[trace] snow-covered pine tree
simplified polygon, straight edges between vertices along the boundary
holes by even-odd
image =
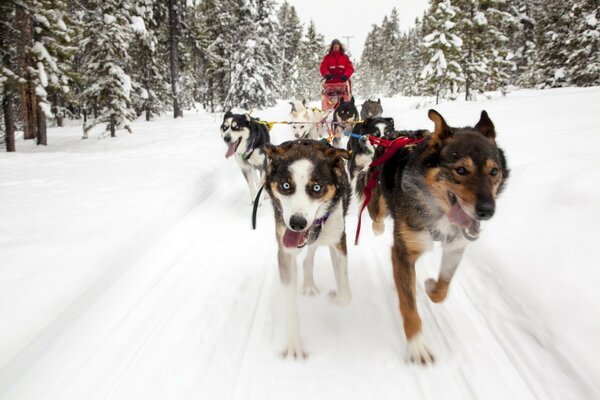
[[[316,31],[316,27],[312,19],[307,28],[305,36],[300,43],[300,47],[297,59],[298,61],[298,76],[297,80],[298,84],[294,96],[297,99],[317,100],[321,92],[321,77],[319,71],[320,65],[325,49],[324,37]]]
[[[562,1],[550,0],[540,0],[540,6],[536,11],[536,30],[537,42],[539,46],[539,67],[538,72],[541,79],[538,83],[538,87],[562,87],[568,85],[569,78],[568,74],[567,61],[573,49],[568,46],[567,43],[573,23],[570,12],[575,0],[566,0]]]
[[[535,31],[536,22],[533,16],[537,0],[513,0],[511,10],[511,12],[517,23],[518,28],[513,31],[509,45],[514,54],[515,67],[512,72],[512,81],[516,86],[528,88],[533,87],[539,79],[535,76],[538,69],[538,46],[536,42]]]
[[[37,138],[37,144],[47,145],[46,124],[46,117],[52,117],[51,108],[48,102],[48,92],[67,91],[67,74],[70,68],[70,59],[73,50],[70,45],[72,30],[67,26],[68,20],[65,14],[66,6],[64,1],[58,0],[54,2],[46,0],[29,0],[12,3],[15,8],[16,29],[19,33],[16,39],[17,56],[16,71],[19,75],[20,97],[20,109],[23,122],[24,138],[29,139]]]
[[[2,108],[0,130],[0,142],[5,144],[7,153],[16,151],[15,144],[15,133],[16,127],[15,104],[14,99],[18,92],[18,76],[16,73],[16,43],[19,32],[11,22],[14,21],[15,9],[14,5],[8,2],[0,2],[0,14],[7,16],[0,21],[0,96],[2,100]]]
[[[381,61],[382,65],[382,77],[385,84],[385,95],[391,96],[400,92],[400,79],[399,72],[402,68],[403,55],[406,49],[400,42],[399,15],[397,10],[394,6],[388,18],[386,15],[380,31],[380,45],[381,51],[380,56],[385,55]]]
[[[298,74],[296,62],[297,55],[300,47],[300,41],[302,37],[303,27],[297,14],[295,7],[284,1],[281,6],[277,14],[279,23],[278,33],[277,33],[279,44],[277,50],[279,54],[280,84],[280,97],[286,99],[290,99],[296,90],[297,78]]]
[[[382,68],[381,64],[382,60],[379,38],[379,34],[380,28],[374,24],[365,41],[361,57],[360,62],[356,69],[356,75],[359,79],[354,78],[354,86],[357,93],[366,98],[373,96],[380,93],[381,75]]]
[[[132,98],[132,104],[138,114],[144,113],[147,121],[164,111],[170,106],[166,100],[170,97],[171,90],[166,82],[169,70],[159,42],[159,36],[162,32],[160,25],[161,15],[166,15],[166,7],[160,2],[153,0],[139,0],[133,11],[136,15],[131,15],[131,27],[133,31],[132,43],[130,52],[132,60],[131,68],[132,86],[135,94]]]
[[[224,107],[232,80],[233,58],[233,52],[234,46],[239,46],[234,35],[236,31],[236,16],[229,0],[204,0],[200,5],[202,19],[201,24],[204,29],[204,35],[200,38],[205,54],[202,69],[205,75],[204,106],[213,112]]]
[[[257,12],[256,21],[257,46],[255,55],[261,84],[259,88],[260,92],[255,93],[258,98],[255,107],[263,107],[273,105],[278,97],[278,93],[281,81],[279,74],[279,58],[277,53],[273,51],[278,46],[277,36],[279,27],[276,12],[276,6],[274,0],[254,0]]]
[[[84,125],[84,138],[88,137],[89,130],[98,124],[107,123],[106,128],[114,138],[117,129],[123,128],[131,132],[130,124],[136,115],[131,103],[132,82],[130,76],[126,71],[131,62],[129,51],[133,36],[133,31],[131,27],[131,16],[129,7],[123,7],[119,0],[95,0],[89,4],[93,11],[87,14],[86,28],[83,32],[83,38],[80,42],[81,50],[86,55],[84,64],[85,88],[82,94],[82,101],[89,107],[94,108],[94,118],[88,120]]]
[[[571,17],[573,24],[566,43],[571,50],[567,60],[568,74],[570,82],[578,86],[591,86],[600,85],[600,3],[596,0],[575,0],[571,10]]]
[[[486,61],[487,67],[485,86],[485,91],[492,91],[500,89],[504,92],[509,81],[510,73],[515,68],[514,56],[509,49],[509,38],[510,34],[518,29],[517,21],[510,12],[509,6],[507,0],[497,0],[489,1],[481,0],[480,8],[487,20],[484,31],[482,52]]]
[[[404,59],[400,73],[401,92],[405,95],[410,96],[414,96],[420,93],[418,84],[420,74],[424,67],[424,63],[429,60],[424,61],[421,43],[423,38],[421,34],[423,30],[422,23],[419,19],[417,19],[414,26],[403,39],[405,43],[405,49],[403,57]]]
[[[427,34],[423,39],[424,52],[429,56],[429,63],[424,67],[420,76],[420,80],[428,95],[434,95],[438,104],[440,98],[456,98],[459,87],[464,81],[463,71],[459,63],[461,56],[462,40],[456,34],[456,21],[459,10],[453,6],[450,0],[433,1],[431,11],[427,16]]]

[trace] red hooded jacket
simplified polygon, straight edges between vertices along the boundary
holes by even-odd
[[[333,51],[325,55],[320,67],[320,72],[323,77],[327,74],[331,74],[333,78],[327,82],[335,83],[342,82],[341,76],[349,78],[353,75],[354,69],[352,64],[348,56],[338,51]]]

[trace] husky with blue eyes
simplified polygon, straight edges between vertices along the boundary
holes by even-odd
[[[263,149],[267,156],[265,187],[271,198],[274,209],[280,278],[285,292],[285,299],[287,334],[287,344],[283,353],[287,358],[305,358],[300,337],[300,325],[297,304],[297,256],[303,248],[308,249],[303,263],[304,277],[302,292],[306,295],[313,295],[319,293],[313,278],[313,265],[316,249],[320,246],[327,246],[331,257],[337,289],[329,294],[330,299],[339,306],[347,306],[352,298],[348,277],[345,219],[350,199],[350,187],[344,165],[349,158],[349,153],[343,149],[335,148],[324,142],[311,140],[297,140],[284,143],[278,146],[266,145]]]
[[[234,114],[229,111],[224,116],[223,122],[220,128],[222,138],[228,147],[225,156],[227,158],[234,156],[248,184],[251,199],[251,203],[254,201],[259,188],[264,180],[264,170],[265,156],[261,149],[266,144],[270,142],[269,132],[267,126],[255,118],[253,118],[246,114]]]

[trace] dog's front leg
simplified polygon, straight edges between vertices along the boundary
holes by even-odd
[[[449,285],[452,278],[463,256],[466,245],[464,239],[456,239],[454,242],[444,243],[441,267],[437,281],[431,278],[426,281],[425,285],[428,296],[435,303],[442,302],[446,297]]]
[[[316,252],[317,246],[308,246],[307,253],[303,263],[303,283],[302,292],[304,295],[311,296],[318,294],[318,290],[315,283],[314,278],[313,272],[314,266],[314,257]]]
[[[334,274],[336,282],[337,292],[330,293],[331,300],[336,304],[340,306],[346,306],[351,303],[352,297],[349,281],[348,272],[346,238],[344,234],[339,243],[335,245],[329,246],[330,254],[332,262]]]
[[[255,174],[252,168],[242,168],[242,172],[246,181],[248,185],[250,196],[250,202],[252,205],[255,199],[257,190],[255,187]]]
[[[401,238],[396,237],[394,245],[392,249],[392,258],[394,278],[399,298],[401,315],[403,319],[404,330],[407,341],[407,360],[414,363],[427,364],[433,362],[433,357],[423,342],[421,331],[421,320],[417,308],[416,301],[415,278],[415,262],[423,250],[416,248],[419,239],[405,241]],[[413,244],[414,248],[410,248],[407,243]]]
[[[285,251],[280,244],[278,253],[279,263],[279,271],[280,277],[283,287],[285,299],[286,324],[287,328],[287,341],[286,348],[283,352],[283,356],[289,358],[294,358],[303,359],[305,355],[302,350],[300,334],[300,323],[297,305],[297,276],[296,255],[290,252]]]

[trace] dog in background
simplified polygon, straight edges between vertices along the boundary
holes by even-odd
[[[253,203],[257,193],[264,180],[264,171],[265,155],[260,148],[271,141],[268,128],[257,119],[253,118],[246,114],[234,114],[229,111],[225,113],[222,124],[220,128],[221,137],[227,145],[226,159],[234,156],[247,182],[250,194],[251,203]]]
[[[480,221],[488,220],[494,215],[497,196],[501,193],[509,174],[503,151],[497,146],[495,128],[487,113],[483,110],[479,121],[474,127],[456,128],[448,126],[443,116],[431,109],[428,115],[436,126],[430,138],[414,146],[401,149],[382,165],[380,183],[385,201],[391,212],[394,222],[394,242],[391,254],[394,275],[407,343],[407,359],[412,362],[424,364],[432,363],[434,359],[424,342],[421,333],[421,320],[416,306],[415,285],[415,263],[424,252],[430,249],[434,240],[442,242],[443,254],[438,279],[428,279],[425,283],[426,292],[431,300],[436,303],[443,301],[446,297],[450,282],[462,258],[466,244],[478,238]]]
[[[374,158],[376,151],[376,147],[368,139],[369,135],[382,138],[388,135],[394,131],[394,122],[393,118],[369,117],[362,122],[355,125],[352,131],[355,134],[361,135],[362,139],[353,136],[348,139],[347,148],[350,151],[351,157],[348,163],[348,169],[353,186],[355,190],[355,194],[360,198],[366,184],[370,165]]]
[[[296,139],[309,139],[318,140],[327,137],[327,129],[324,122],[328,114],[316,108],[306,108],[305,101],[297,101],[289,102],[292,107],[291,115],[293,124],[291,124],[292,130]],[[307,124],[302,124],[304,122]]]
[[[375,101],[368,99],[362,104],[360,114],[361,120],[365,121],[369,118],[375,117],[379,117],[383,115],[383,111],[380,98],[377,99],[379,100]]]
[[[328,246],[331,257],[338,291],[330,293],[330,300],[341,306],[349,305],[352,297],[348,279],[345,219],[350,199],[350,189],[344,163],[349,157],[347,150],[335,148],[322,141],[298,140],[284,143],[278,146],[268,144],[264,148],[267,157],[265,183],[265,187],[272,200],[274,209],[280,278],[284,288],[287,326],[287,344],[283,355],[292,358],[304,358],[300,334],[300,324],[297,306],[297,270],[296,257],[303,247],[307,247],[307,254],[303,264],[304,278],[302,292],[307,295],[318,293],[313,277],[313,266],[316,249],[320,246]]]
[[[336,108],[333,115],[334,131],[335,135],[334,144],[337,147],[341,141],[342,131],[348,131],[352,130],[354,121],[358,121],[359,115],[358,109],[356,108],[354,96],[346,103],[342,97],[339,104]]]

